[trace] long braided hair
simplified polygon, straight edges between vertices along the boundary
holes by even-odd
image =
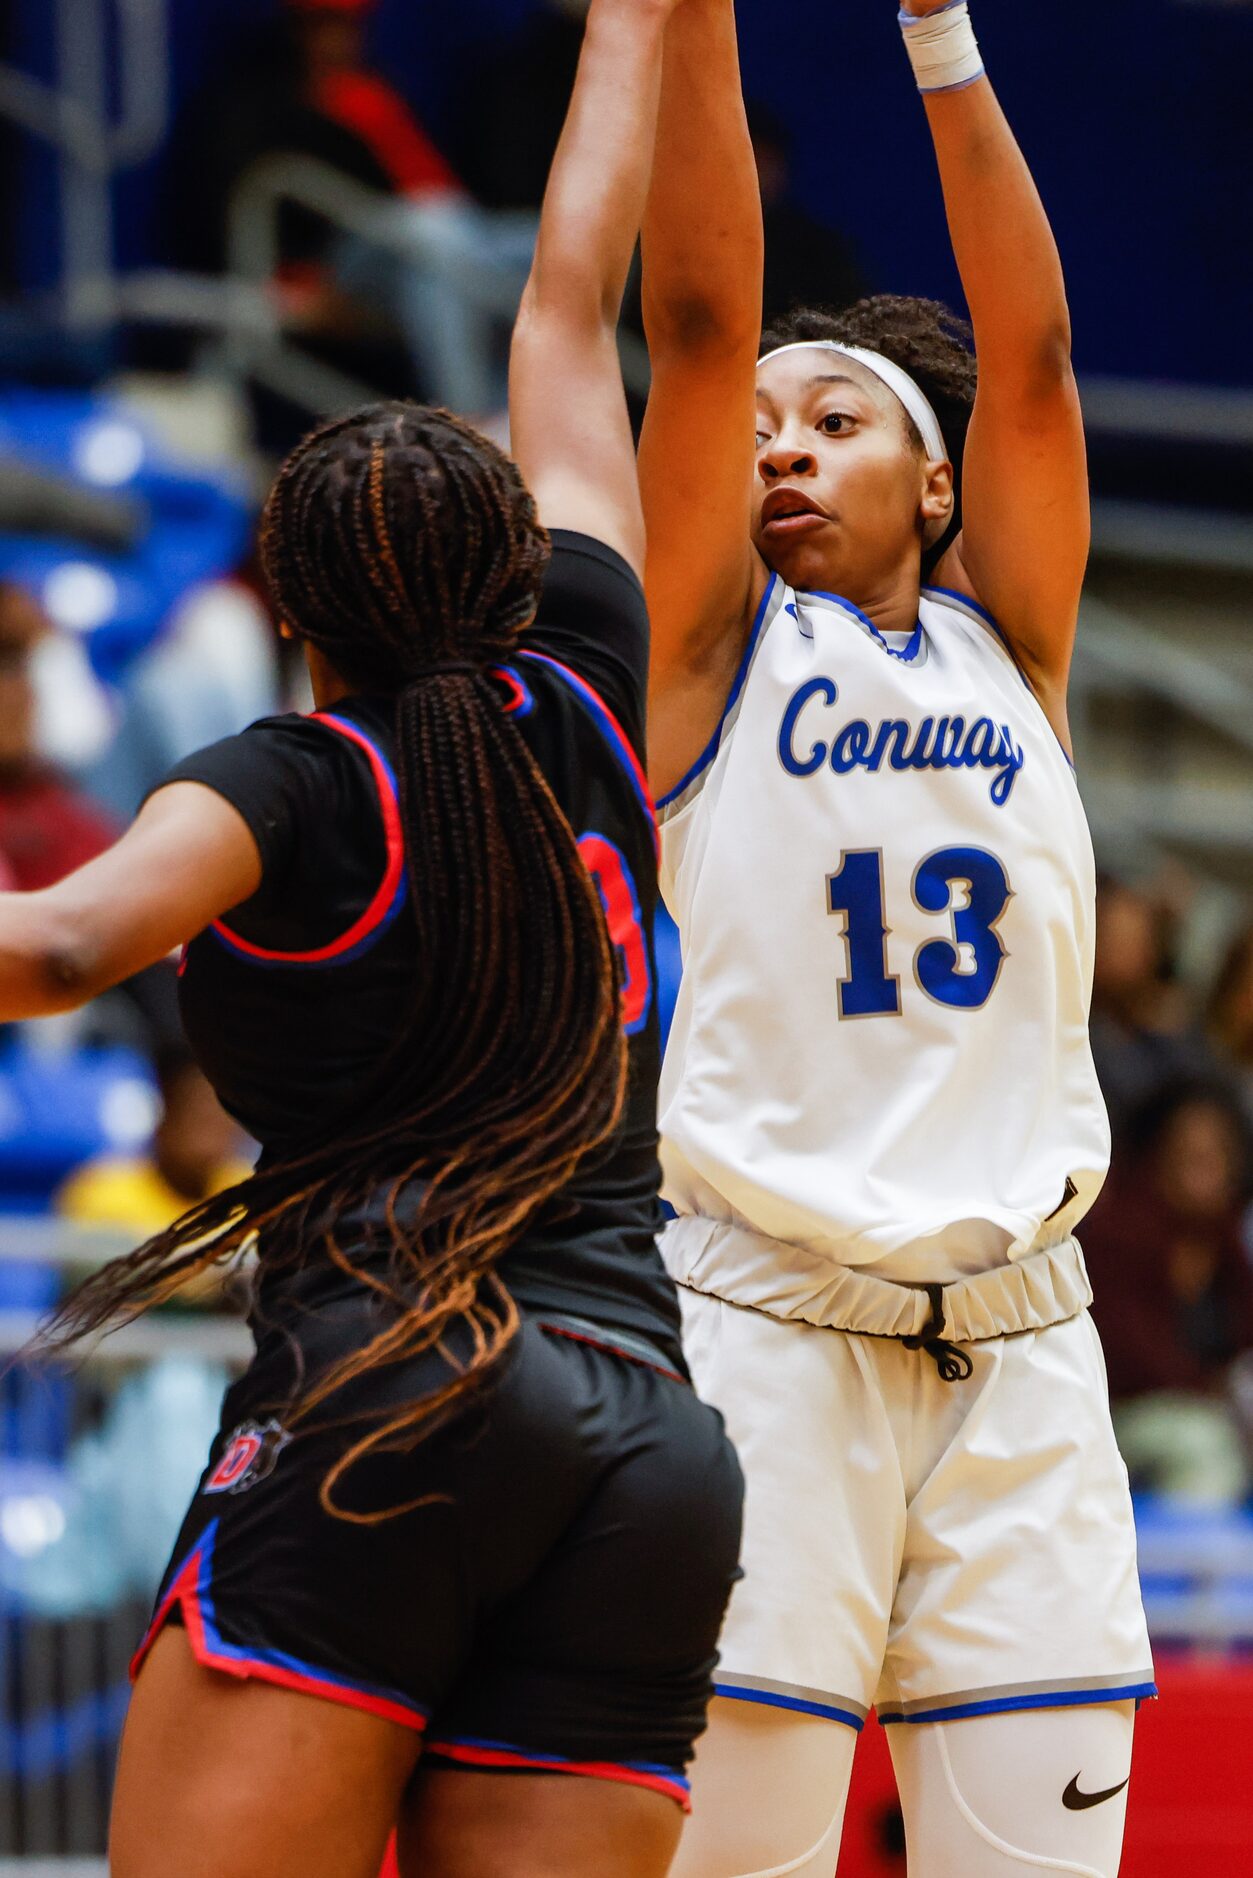
[[[455,1324],[469,1329],[469,1351],[442,1388],[368,1428],[323,1482],[323,1504],[347,1519],[371,1519],[333,1505],[335,1481],[366,1452],[417,1438],[488,1374],[517,1330],[517,1310],[494,1270],[500,1256],[618,1122],[626,1073],[614,961],[597,892],[580,859],[573,834],[489,676],[533,616],[550,546],[515,467],[493,444],[447,412],[393,402],[370,407],[316,429],[285,462],[266,503],[261,534],[265,575],[280,616],[356,690],[394,695],[400,802],[416,935],[413,1001],[372,1084],[316,1145],[203,1202],[135,1252],[104,1267],[63,1303],[40,1341],[53,1348],[136,1315],[259,1236],[262,1269],[297,1266],[324,1255],[384,1296],[384,1329],[304,1390],[288,1417],[298,1419],[370,1367],[403,1361],[440,1343]],[[338,1217],[385,1219],[390,1259],[376,1263],[338,1241]]]

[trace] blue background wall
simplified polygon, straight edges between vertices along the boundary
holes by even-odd
[[[1052,213],[1068,270],[1081,370],[1237,385],[1253,384],[1253,118],[1247,96],[1253,69],[1253,5],[1244,0],[1041,0],[976,0],[976,21],[993,76]],[[790,126],[795,139],[796,194],[813,214],[842,226],[858,245],[870,277],[889,290],[957,295],[931,155],[896,33],[894,0],[739,0],[746,87]],[[476,47],[519,31],[536,0],[381,0],[373,34],[379,60],[405,87],[437,138],[471,90]],[[173,0],[176,87],[182,97],[214,65],[239,27],[263,17],[273,0]],[[48,278],[55,251],[53,182],[47,164],[31,163],[25,180],[22,266],[26,279]],[[123,183],[120,196],[123,258],[146,259],[151,178],[142,174]],[[51,33],[46,0],[18,0],[22,63],[47,71]]]

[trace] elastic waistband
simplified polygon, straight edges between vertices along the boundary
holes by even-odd
[[[945,1285],[913,1285],[882,1279],[871,1271],[834,1264],[796,1245],[776,1241],[731,1224],[683,1215],[668,1225],[662,1243],[667,1265],[678,1284],[783,1318],[860,1334],[916,1341],[923,1347],[940,1339],[956,1344],[976,1343],[1047,1328],[1072,1319],[1091,1305],[1093,1294],[1080,1246],[1073,1238],[1015,1261]]]
[[[688,1384],[689,1379],[675,1368],[673,1361],[653,1342],[640,1334],[602,1325],[573,1314],[543,1309],[523,1307],[523,1315],[532,1318],[544,1330],[603,1350],[654,1370],[680,1383]]]

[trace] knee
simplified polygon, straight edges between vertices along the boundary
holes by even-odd
[[[712,1707],[709,1730],[699,1745],[692,1777],[693,1809],[672,1870],[672,1878],[800,1878],[831,1878],[837,1859],[846,1796],[857,1736],[841,1724],[792,1711],[719,1699]]]
[[[911,1873],[918,1878],[1010,1878],[1027,1870],[1068,1872],[1079,1878],[1115,1878],[1121,1858],[1134,1707],[1128,1704],[1017,1712],[957,1722],[892,1727],[891,1743],[905,1819]]]

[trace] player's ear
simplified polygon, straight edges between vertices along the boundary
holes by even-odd
[[[955,502],[954,475],[952,464],[945,459],[926,462],[919,513],[922,526],[924,546],[930,548],[941,538],[952,520]]]

